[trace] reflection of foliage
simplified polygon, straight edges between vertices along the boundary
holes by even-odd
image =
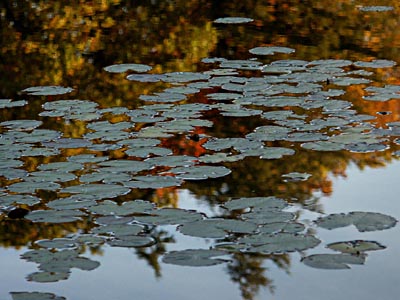
[[[138,257],[147,261],[147,262],[153,269],[156,277],[161,277],[161,270],[159,262],[159,257],[166,252],[165,243],[174,243],[175,241],[173,237],[168,235],[167,231],[151,229],[152,236],[156,239],[156,243],[154,246],[143,248],[139,248],[135,251]]]
[[[268,287],[271,292],[273,292],[274,288],[272,281],[264,275],[266,268],[261,265],[265,262],[265,258],[274,262],[278,266],[286,271],[290,266],[290,260],[289,255],[260,256],[238,253],[233,255],[233,262],[227,266],[227,269],[232,281],[238,284],[243,298],[247,300],[251,300],[258,294],[260,287]]]

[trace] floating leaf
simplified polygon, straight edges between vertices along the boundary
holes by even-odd
[[[73,222],[81,220],[81,217],[86,215],[86,214],[80,211],[74,210],[69,210],[65,209],[67,210],[37,210],[32,212],[28,214],[25,218],[30,220],[33,222],[60,223]]]
[[[1,122],[0,125],[1,126],[2,126],[9,129],[24,131],[29,131],[34,129],[42,125],[43,123],[42,121],[32,120],[12,120],[10,121]]]
[[[285,47],[269,46],[267,47],[256,47],[249,50],[249,51],[251,54],[260,55],[273,55],[277,53],[281,53],[288,54],[295,52],[295,49]]]
[[[133,214],[138,213],[150,213],[154,207],[154,204],[150,202],[142,200],[136,200],[125,202],[121,205],[119,205],[115,202],[110,200],[106,200],[94,206],[89,207],[88,210],[93,213],[101,215],[109,215],[124,216]]]
[[[123,73],[128,71],[132,71],[140,73],[144,73],[149,71],[153,68],[152,67],[147,65],[141,64],[114,64],[116,65],[111,65],[104,68],[105,71],[113,73]]]
[[[315,254],[308,256],[304,257],[301,261],[306,265],[310,267],[321,269],[350,269],[349,264],[361,265],[365,263],[365,255],[336,254]]]
[[[87,195],[92,195],[98,198],[98,199],[113,198],[123,195],[128,194],[131,190],[128,188],[120,185],[114,184],[96,184],[87,184],[75,185],[64,188],[59,191],[62,193],[80,194]]]
[[[30,281],[41,283],[57,282],[61,280],[65,280],[69,278],[69,273],[63,272],[35,272],[30,274],[29,274],[26,279]]]
[[[125,187],[126,186],[130,188],[142,188],[140,189],[150,188],[155,189],[169,187],[179,186],[182,184],[182,180],[174,177],[172,176],[156,176],[148,175],[146,176],[139,176],[133,177],[131,181],[127,181],[123,183]]]
[[[254,21],[254,20],[250,18],[238,17],[222,17],[224,18],[219,18],[214,20],[213,22],[219,24],[239,24],[248,23]]]
[[[179,230],[183,234],[197,237],[210,238],[223,238],[229,233],[250,233],[254,232],[257,228],[256,224],[245,222],[240,220],[228,219],[207,219],[194,222],[187,223],[180,227]]]
[[[56,239],[46,240],[40,240],[35,242],[36,245],[38,245],[43,248],[52,249],[57,249],[74,248],[77,246],[75,241],[74,239],[66,238],[54,238]]]
[[[108,242],[109,246],[122,247],[145,247],[152,246],[155,242],[154,238],[143,236],[128,235],[126,236],[120,236],[119,239],[115,239]]]
[[[25,204],[29,206],[32,206],[36,204],[40,203],[41,199],[35,196],[19,194],[16,194],[12,195],[6,195],[0,196],[0,206],[9,206],[13,204]]]
[[[28,102],[25,100],[13,101],[10,99],[0,99],[0,109],[5,108],[21,107],[26,105]]]
[[[351,212],[347,214],[332,214],[325,217],[318,218],[315,222],[319,226],[326,229],[334,229],[348,226],[352,224],[361,232],[383,230],[391,228],[395,226],[398,220],[390,216],[379,213],[367,212]]]
[[[372,251],[385,249],[386,247],[377,242],[373,241],[357,240],[353,240],[355,241],[349,241],[332,243],[327,245],[327,248],[344,253],[357,254],[363,253],[367,251]]]
[[[267,210],[280,210],[284,208],[288,205],[287,202],[280,198],[275,197],[271,196],[269,197],[245,197],[228,201],[224,203],[224,207],[230,210],[240,210],[248,208],[253,208]]]
[[[52,182],[40,182],[28,181],[26,182],[18,182],[8,186],[8,190],[12,192],[21,193],[34,193],[38,190],[43,190],[56,191],[60,189],[61,187],[58,183]]]
[[[31,292],[11,292],[12,300],[66,300],[66,298],[65,297],[55,296],[57,295],[51,293]]]
[[[284,177],[286,181],[293,181],[291,182],[300,181],[305,181],[310,177],[313,175],[307,173],[291,172],[292,173],[283,174],[282,177]]]
[[[200,266],[209,266],[216,265],[227,261],[223,259],[214,258],[226,255],[227,253],[223,251],[218,250],[202,249],[185,249],[187,250],[169,252],[163,256],[162,260],[164,263],[185,266],[199,267]]]
[[[388,68],[392,67],[396,65],[396,62],[394,61],[382,59],[377,59],[379,60],[373,60],[369,62],[361,61],[355,62],[354,65],[358,67],[369,68]]]
[[[176,177],[181,179],[188,180],[203,180],[211,178],[216,178],[223,177],[230,174],[231,170],[223,166],[194,166],[190,167],[179,167],[173,168],[169,171],[177,175]]]
[[[188,222],[194,222],[202,219],[203,215],[197,212],[183,209],[163,208],[164,209],[153,210],[149,216],[135,216],[135,220],[142,223],[158,225],[176,224],[180,224]]]
[[[48,95],[58,95],[65,94],[69,93],[73,91],[73,89],[69,87],[55,86],[34,86],[36,87],[31,87],[23,90],[21,91],[27,93],[30,95],[34,95],[38,96],[43,95],[47,96]]]
[[[273,223],[268,223],[260,226],[258,229],[259,232],[265,234],[269,234],[281,232],[292,233],[296,233],[304,231],[305,227],[303,224],[294,222],[277,222]]]
[[[237,241],[240,243],[250,245],[249,252],[264,253],[284,253],[298,251],[302,251],[311,248],[316,247],[320,242],[320,240],[310,235],[297,234],[289,233],[278,233],[274,234],[261,234],[253,235],[241,238]]]
[[[111,225],[102,226],[92,229],[91,233],[98,234],[111,234],[120,238],[121,236],[132,235],[136,235],[140,233],[143,229],[145,227],[135,224],[109,224]]]
[[[369,12],[383,12],[390,11],[394,9],[392,6],[363,6],[359,8],[360,11]]]

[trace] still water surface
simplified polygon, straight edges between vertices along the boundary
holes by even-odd
[[[396,1],[338,1],[257,1],[123,1],[106,1],[91,3],[63,1],[7,1],[0,4],[1,36],[0,71],[4,74],[0,82],[0,215],[0,299],[69,299],[322,299],[395,299],[400,291],[398,255],[400,249],[399,228],[392,219],[400,219],[398,193],[400,117],[399,61],[400,6]],[[348,256],[325,248],[330,243],[355,240],[369,241],[384,248],[374,251],[355,250],[350,259],[366,259],[346,269],[311,268],[302,261],[310,256],[327,253]],[[336,226],[332,231],[321,227],[316,220],[327,215],[354,212],[381,213],[379,221],[369,220],[367,232],[360,232],[353,226]],[[218,250],[225,263],[209,266],[197,257],[172,257],[189,249]],[[273,231],[266,241],[260,241],[261,232],[278,221],[283,229]],[[59,264],[53,256],[72,249],[79,251]],[[71,245],[42,246],[55,239],[68,237]],[[132,64],[126,70],[110,71],[107,65]],[[29,214],[15,217],[11,214],[17,208],[27,209]],[[210,232],[226,230],[218,239]],[[261,250],[274,243],[276,250]],[[40,257],[27,257],[34,249]],[[272,242],[279,237],[287,238],[286,242]]]

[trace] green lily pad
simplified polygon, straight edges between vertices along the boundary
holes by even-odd
[[[11,292],[12,300],[66,300],[66,298],[65,297],[55,296],[57,295],[51,293],[31,292]]]
[[[42,171],[49,171],[66,172],[64,173],[77,171],[83,169],[84,167],[81,163],[73,162],[54,162],[52,163],[42,164],[38,166],[38,169]]]
[[[252,233],[257,229],[257,225],[252,223],[246,222],[240,220],[228,219],[206,219],[193,222],[187,223],[179,227],[179,231],[183,234],[197,237],[210,238],[224,238],[227,234],[232,233]]]
[[[61,280],[65,280],[69,278],[69,273],[61,272],[35,272],[30,274],[25,278],[29,281],[31,281],[41,283],[57,282]]]
[[[249,50],[249,51],[251,54],[260,55],[273,55],[277,53],[281,53],[288,54],[296,52],[294,51],[296,50],[291,48],[285,47],[269,46],[267,47],[256,47]]]
[[[59,191],[62,193],[78,194],[87,195],[92,195],[97,197],[97,199],[113,198],[124,195],[128,194],[131,190],[128,188],[121,185],[115,184],[100,184],[91,183],[87,184],[75,185],[64,188]]]
[[[80,220],[82,219],[80,218],[86,215],[86,214],[80,211],[74,210],[36,210],[34,211],[29,213],[25,218],[34,222],[58,223],[62,223],[73,222]]]
[[[303,224],[294,222],[277,222],[273,223],[269,223],[261,225],[258,229],[259,232],[265,234],[269,234],[281,232],[292,233],[296,233],[304,231],[305,227]]]
[[[73,89],[69,87],[55,86],[37,86],[33,87],[27,88],[21,91],[27,93],[30,95],[34,95],[38,96],[43,95],[47,96],[50,95],[60,95],[69,93],[73,91]]]
[[[103,172],[100,168],[100,171],[87,174],[84,174],[79,177],[79,181],[84,183],[88,183],[101,181],[105,183],[117,183],[126,181],[131,180],[132,176],[126,173],[120,172],[122,173],[116,173],[104,171]]]
[[[76,179],[77,177],[76,175],[68,172],[50,170],[48,171],[41,171],[31,172],[28,177],[25,177],[24,180],[28,182],[67,182]]]
[[[181,224],[189,222],[194,222],[203,219],[203,215],[200,213],[194,211],[182,209],[166,208],[161,209],[153,210],[150,215],[146,216],[135,216],[135,220],[141,223],[157,225],[166,225],[170,224],[172,225],[177,224]]]
[[[110,200],[106,200],[96,205],[89,207],[88,210],[93,213],[101,215],[108,215],[125,216],[133,214],[151,213],[154,208],[154,204],[150,202],[142,200],[136,200],[125,202],[121,205],[119,205],[115,202]]]
[[[310,235],[297,234],[289,233],[278,233],[274,234],[261,234],[253,235],[237,239],[239,243],[249,245],[248,252],[263,253],[267,254],[276,253],[284,253],[298,251],[302,251],[311,248],[316,247],[320,242],[320,240]]]
[[[8,186],[8,190],[12,192],[19,193],[34,193],[38,190],[42,190],[55,191],[59,190],[61,187],[58,183],[52,182],[41,182],[27,181],[25,182],[18,182]]]
[[[151,246],[155,243],[154,239],[150,237],[144,236],[126,235],[128,236],[119,236],[119,238],[107,242],[110,246],[119,247],[147,247]]]
[[[319,226],[326,229],[334,229],[348,226],[352,224],[361,232],[384,230],[394,227],[398,221],[396,219],[390,216],[384,214],[371,212],[351,212],[346,214],[332,214],[325,217],[318,218],[315,222]]]
[[[40,240],[35,242],[36,245],[38,245],[43,248],[52,249],[57,249],[76,248],[77,246],[75,240],[70,238],[54,238],[56,239],[46,240]]]
[[[386,247],[377,242],[373,241],[357,240],[353,240],[355,241],[349,241],[332,243],[327,245],[327,248],[344,253],[357,254],[363,253],[367,251],[373,251],[385,249]]]
[[[168,156],[156,157],[150,158],[145,160],[145,162],[151,165],[157,167],[157,166],[178,167],[188,167],[194,165],[194,164],[197,160],[197,158],[193,156],[179,155],[173,155]]]
[[[9,129],[21,131],[29,131],[34,129],[42,125],[43,123],[42,121],[32,120],[13,120],[9,121],[1,122],[0,125],[1,126]]]
[[[119,238],[122,236],[131,235],[137,235],[141,232],[143,231],[144,227],[136,224],[111,224],[109,225],[108,225],[97,227],[91,230],[92,233],[97,234],[110,234]]]
[[[134,173],[142,171],[151,169],[152,165],[147,162],[143,161],[139,161],[129,160],[119,159],[121,160],[111,160],[99,163],[99,165],[104,168],[102,170],[109,172],[113,172],[117,173],[122,172]]]
[[[228,201],[223,204],[225,208],[231,211],[236,210],[242,210],[248,208],[253,208],[258,209],[275,211],[280,210],[284,208],[288,205],[286,201],[280,198],[275,197],[271,196],[269,197],[245,197]]]
[[[393,10],[395,8],[392,6],[363,6],[359,8],[360,11],[369,12],[384,12]]]
[[[147,65],[141,64],[114,64],[116,65],[111,65],[104,68],[105,71],[112,73],[123,73],[128,71],[132,71],[140,73],[144,73],[149,71],[153,68],[152,67]]]
[[[285,155],[293,155],[295,154],[295,150],[289,148],[279,147],[261,147],[263,148],[255,149],[251,149],[243,153],[247,156],[257,156],[261,159],[279,159],[283,157]]]
[[[131,181],[126,181],[122,184],[130,188],[139,188],[143,189],[150,188],[155,189],[169,187],[180,186],[184,180],[176,178],[172,176],[160,176],[148,175],[146,176],[139,176],[133,177]]]
[[[48,202],[46,206],[52,209],[59,210],[68,210],[81,209],[96,205],[97,203],[93,198],[92,200],[92,196],[88,197],[88,199],[85,199],[85,197],[81,195],[74,195],[69,197],[56,199]]]
[[[0,109],[5,108],[21,107],[26,105],[28,102],[25,100],[21,100],[13,101],[10,99],[0,99]]]
[[[91,260],[87,258],[79,256],[79,252],[74,249],[66,249],[55,252],[47,249],[41,249],[37,250],[32,250],[25,253],[20,257],[31,262],[35,262],[39,264],[39,269],[44,272],[63,273],[70,273],[70,268],[77,268],[83,270],[90,271],[96,269],[100,264],[99,262]]]
[[[179,167],[173,168],[169,171],[177,175],[175,176],[180,179],[189,180],[205,180],[211,178],[216,178],[223,177],[230,174],[231,170],[223,166],[192,166],[190,167]]]
[[[242,219],[260,225],[271,223],[282,222],[288,222],[292,221],[295,217],[293,213],[285,211],[281,211],[271,210],[267,208],[268,209],[255,209],[252,211],[248,213],[242,214]]]
[[[349,264],[362,265],[365,263],[365,256],[361,255],[339,254],[315,254],[308,256],[304,257],[301,261],[306,265],[313,268],[322,269],[350,269]]]
[[[211,266],[227,262],[227,260],[223,259],[215,258],[218,257],[223,256],[227,254],[226,252],[218,250],[202,249],[185,249],[187,250],[169,252],[164,255],[162,259],[164,263],[177,265],[184,266],[198,267],[203,266]]]
[[[15,194],[13,195],[4,195],[0,196],[0,206],[9,206],[13,204],[25,204],[31,206],[32,206],[41,202],[41,199],[35,196],[20,194]]]
[[[305,181],[310,177],[313,175],[306,173],[294,172],[290,172],[292,173],[283,174],[282,177],[284,177],[286,181],[293,181],[291,182],[300,181]]]
[[[218,18],[213,21],[214,23],[221,24],[239,24],[248,23],[254,21],[254,20],[250,18],[240,17],[221,17],[223,18]]]
[[[373,60],[369,62],[363,61],[358,61],[353,64],[358,67],[369,68],[388,68],[392,67],[396,65],[396,62],[394,61],[382,59],[376,59],[378,60]]]

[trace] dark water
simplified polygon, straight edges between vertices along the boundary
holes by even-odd
[[[397,254],[400,249],[398,228],[392,218],[399,219],[398,188],[399,112],[399,4],[395,1],[192,1],[105,1],[96,2],[62,1],[7,1],[0,4],[0,69],[2,73],[0,87],[0,262],[0,299],[7,299],[235,299],[322,299],[350,298],[355,299],[396,299],[399,289]],[[367,231],[335,223],[336,229],[327,230],[314,221],[328,214],[363,212]],[[314,268],[304,263],[310,255],[333,254],[361,262],[337,269],[338,260]],[[369,242],[382,248],[377,251],[354,248],[351,255],[326,248],[329,244],[343,241]],[[200,251],[188,258],[188,249],[218,251],[223,261],[201,259]],[[105,67],[117,64],[137,64],[124,72],[108,72]],[[26,88],[58,86],[45,95],[33,95]],[[265,241],[249,242],[245,239],[259,239],[270,226],[278,226]],[[224,17],[251,18],[246,22],[237,18],[227,24],[213,21]],[[238,209],[228,209],[238,199],[243,202]],[[185,231],[201,219],[201,224],[190,233]],[[268,208],[267,201],[277,201],[279,207]],[[261,51],[275,49],[276,54],[257,53]],[[306,239],[319,240],[307,245]],[[292,230],[287,226],[298,226],[300,230]],[[128,205],[146,205],[145,209]]]

